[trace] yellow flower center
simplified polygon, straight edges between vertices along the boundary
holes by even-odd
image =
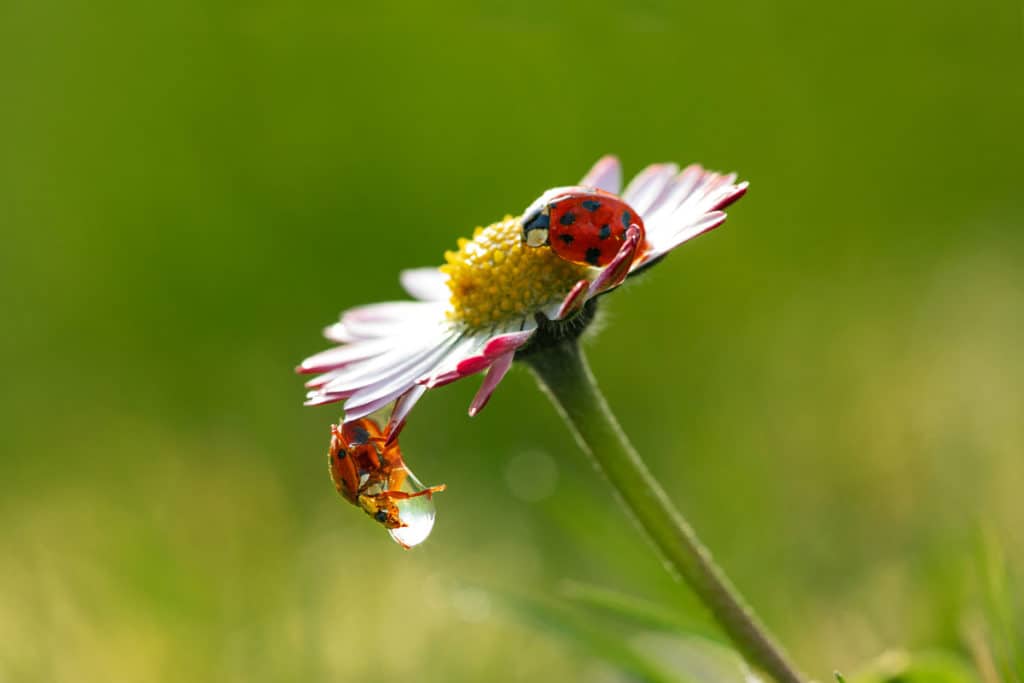
[[[476,328],[484,327],[535,311],[565,296],[579,280],[589,278],[594,269],[564,260],[547,247],[529,247],[522,243],[522,226],[518,218],[507,216],[502,221],[475,230],[472,240],[458,239],[459,250],[445,252],[446,263],[440,270],[449,276],[448,283],[451,293],[448,319]]]

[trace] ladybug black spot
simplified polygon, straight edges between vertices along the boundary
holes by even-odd
[[[623,227],[628,228],[631,222],[631,215],[629,211],[624,211],[622,217],[622,221]]]
[[[559,235],[559,239],[567,245],[574,243],[574,236],[568,233],[564,233]]]
[[[601,254],[601,249],[594,247],[587,249],[585,256],[585,260],[590,264],[595,266],[598,265]]]
[[[594,212],[598,210],[601,206],[601,202],[594,200],[586,200],[582,202],[582,206],[589,211]]]
[[[609,224],[605,224],[601,226],[598,234],[600,239],[608,239],[611,235],[611,230]]]
[[[559,218],[559,223],[564,226],[569,226],[575,224],[576,217],[573,212],[567,212]]]

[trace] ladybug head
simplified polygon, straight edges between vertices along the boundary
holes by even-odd
[[[521,220],[522,226],[522,240],[527,246],[534,247],[544,246],[549,244],[550,215],[553,202],[560,196],[565,194],[574,188],[562,187],[548,190],[538,198],[523,212]]]
[[[405,526],[400,517],[398,508],[387,496],[379,494],[375,495],[361,494],[358,498],[358,504],[364,511],[368,515],[388,529],[400,528]]]

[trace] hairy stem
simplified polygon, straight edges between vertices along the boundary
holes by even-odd
[[[620,500],[667,561],[697,595],[748,662],[771,676],[780,683],[803,683],[801,676],[712,558],[691,527],[676,509],[626,437],[599,390],[576,339],[566,339],[523,358],[570,427],[582,449],[591,455],[612,485]]]

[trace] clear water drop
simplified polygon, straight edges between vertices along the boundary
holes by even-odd
[[[401,485],[397,490],[411,495],[412,497],[393,500],[394,504],[398,511],[399,518],[404,526],[388,529],[390,536],[406,549],[419,545],[428,538],[434,525],[436,509],[433,499],[433,493],[443,490],[444,486],[434,487],[425,487],[404,464],[400,467],[404,470],[405,476]]]

